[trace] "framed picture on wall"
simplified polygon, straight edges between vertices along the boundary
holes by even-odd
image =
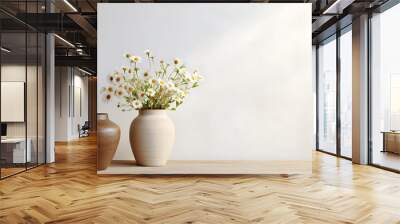
[[[24,122],[24,118],[25,86],[25,82],[19,82],[1,82],[1,122]]]

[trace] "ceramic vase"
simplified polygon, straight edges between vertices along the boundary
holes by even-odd
[[[107,113],[97,113],[97,144],[98,148],[97,155],[97,169],[102,170],[106,169],[110,164],[117,149],[120,139],[120,127],[109,119]]]
[[[163,166],[166,164],[171,152],[175,139],[175,128],[173,122],[168,116],[165,110],[140,110],[138,115],[132,122],[130,128],[130,143],[137,165],[146,166]]]

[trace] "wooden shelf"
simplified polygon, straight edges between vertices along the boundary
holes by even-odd
[[[170,160],[166,166],[158,167],[151,167],[137,166],[134,161],[125,161],[119,160],[117,161],[113,161],[111,165],[105,170],[97,171],[97,175],[131,175],[152,174],[171,175],[175,174],[179,175],[188,174],[253,174],[257,175],[270,174],[310,174],[312,169],[312,165],[311,161],[231,161],[202,161],[198,160],[194,161],[182,160]]]

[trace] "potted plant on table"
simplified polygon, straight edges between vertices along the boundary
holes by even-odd
[[[167,115],[166,110],[174,110],[183,103],[184,100],[192,89],[199,86],[202,76],[198,74],[198,70],[189,73],[183,63],[177,58],[170,63],[160,60],[157,61],[148,49],[145,53],[145,61],[141,64],[141,58],[137,56],[127,53],[125,57],[128,61],[128,66],[124,66],[107,77],[109,85],[102,88],[102,92],[105,100],[110,101],[115,97],[119,100],[117,107],[123,111],[139,110],[138,116],[132,121],[129,134],[131,147],[137,164],[145,166],[161,166],[165,165],[169,157],[175,138],[175,130],[173,122]]]

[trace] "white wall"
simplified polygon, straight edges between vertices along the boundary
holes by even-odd
[[[193,91],[178,111],[169,113],[176,126],[176,140],[171,159],[184,160],[303,160],[310,161],[313,144],[313,109],[311,55],[311,4],[98,4],[98,89],[106,85],[106,75],[125,63],[123,54],[129,52],[143,55],[144,49],[151,49],[155,55],[169,60],[176,56],[183,59],[187,66],[198,68],[205,79],[201,86]],[[115,159],[133,159],[128,140],[129,123],[136,117],[136,112],[124,113],[117,110],[115,103],[105,103],[99,94],[98,99],[98,112],[108,112],[111,119],[121,127],[122,135]]]
[[[72,138],[77,138],[79,137],[79,133],[77,128],[78,124],[82,126],[86,120],[87,122],[88,120],[88,80],[87,76],[82,76],[81,73],[78,73],[74,75],[74,100],[74,104],[73,110],[75,110],[72,117],[71,122],[71,134]],[[78,92],[79,90],[80,92],[79,94]],[[79,96],[80,93],[80,97]]]
[[[55,76],[55,137],[55,141],[68,141],[68,115],[69,117],[68,111],[69,107],[68,98],[68,86],[70,82],[68,74],[68,67],[56,67],[55,70],[56,75]]]
[[[26,125],[28,126],[28,137],[31,137],[31,135],[36,135],[37,128],[36,101],[36,80],[31,80],[28,76],[27,99],[27,107],[30,106],[30,108],[27,108],[27,122],[7,122],[7,133],[8,137],[25,137]],[[6,64],[1,66],[1,80],[7,82],[14,82],[14,81],[27,83],[25,79],[26,77],[26,73],[30,74],[36,74],[36,66],[28,66],[16,64]],[[2,110],[6,110],[6,108],[2,108]],[[21,109],[24,110],[24,108]]]
[[[56,67],[55,94],[55,141],[67,141],[79,138],[78,128],[78,124],[83,125],[84,122],[88,120],[88,78],[76,69],[71,67]],[[76,89],[80,89],[81,93],[81,98],[80,96],[81,103],[76,101],[80,99],[76,96],[77,92]],[[75,106],[81,104],[82,113],[79,113],[79,108]]]

